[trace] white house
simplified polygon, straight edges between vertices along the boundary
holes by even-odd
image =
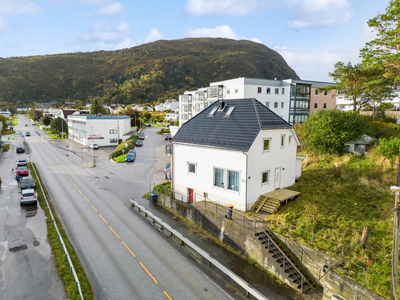
[[[88,146],[93,142],[98,144],[98,146],[115,146],[129,138],[131,130],[130,121],[130,116],[122,116],[106,115],[102,116],[86,115],[73,114],[68,116],[68,137],[73,140],[83,145]]]
[[[26,106],[18,106],[17,109],[18,112],[28,112],[26,111],[30,110],[30,108]]]
[[[11,118],[11,113],[8,109],[5,111],[0,111],[0,115],[7,116],[5,117]]]
[[[226,204],[233,204],[235,208],[243,211],[249,210],[261,195],[271,191],[293,185],[297,177],[301,176],[301,158],[297,157],[297,148],[299,142],[291,125],[273,112],[260,102],[254,99],[233,99],[228,101],[220,100],[214,103],[182,125],[172,140],[173,148],[173,183],[174,192],[182,197],[183,201],[192,202],[196,200],[207,198],[214,201]]]
[[[53,117],[57,118],[61,118],[66,121],[67,121],[68,116],[71,115],[76,112],[76,110],[60,109],[58,113]]]
[[[179,117],[179,114],[177,113],[166,113],[165,117],[164,118],[165,120],[170,121],[177,121]]]

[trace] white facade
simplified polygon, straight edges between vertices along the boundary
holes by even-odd
[[[249,210],[262,194],[281,188],[293,185],[297,177],[295,172],[302,173],[298,170],[297,157],[297,148],[299,144],[295,133],[290,129],[278,129],[274,130],[261,130],[248,152],[239,151],[193,145],[173,143],[173,169],[174,191],[177,197],[181,196],[183,201],[202,201],[206,196],[209,200],[225,204],[233,204],[236,209],[244,211]],[[264,151],[264,140],[269,140],[269,150]],[[218,180],[223,182],[215,182]]]
[[[346,95],[342,94],[338,94],[336,98],[336,108],[341,111],[352,111],[354,106],[352,97],[347,97]]]
[[[130,123],[131,121],[129,116],[114,116],[106,115],[108,116],[79,115],[70,115],[68,118],[68,137],[73,140],[83,145],[88,146],[92,143],[96,143],[99,146],[116,146],[120,142],[124,141],[130,136],[124,135],[131,131]]]
[[[6,117],[11,118],[11,113],[8,109],[7,111],[0,111],[0,115],[2,115]]]
[[[161,111],[170,110],[174,112],[175,112],[178,110],[179,106],[179,102],[175,99],[167,99],[164,103],[160,103],[154,106],[154,110],[157,111]]]
[[[22,111],[27,111],[31,108],[25,107],[17,107],[17,111],[21,112]]]
[[[165,117],[164,118],[165,120],[170,121],[177,121],[179,116],[179,114],[177,113],[166,113]]]

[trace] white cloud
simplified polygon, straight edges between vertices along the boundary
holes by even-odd
[[[144,43],[147,43],[162,39],[163,37],[163,35],[159,32],[157,28],[151,28],[150,32],[148,34],[144,40]]]
[[[263,44],[261,40],[257,38],[250,38],[250,40],[254,42]]]
[[[40,11],[40,7],[34,3],[33,3],[28,0],[1,0],[0,9],[0,16],[14,15],[18,14],[27,13],[36,13]]]
[[[1,18],[0,19],[0,32],[2,32],[6,30],[7,26],[7,21]]]
[[[97,10],[92,14],[88,14],[88,16],[96,15],[101,16],[107,16],[112,17],[122,15],[124,12],[124,7],[118,2],[110,4],[109,4],[102,7]]]
[[[289,29],[301,29],[313,27],[323,27],[332,26],[338,24],[349,23],[353,16],[354,12],[350,5],[349,0],[286,0],[286,4],[293,12],[291,21],[288,21],[287,25]]]
[[[184,36],[187,37],[220,37],[233,39],[237,39],[239,38],[237,34],[227,25],[223,25],[221,26],[217,26],[214,28],[203,28],[191,29],[191,28],[185,32],[184,31]]]
[[[332,78],[327,74],[334,71],[334,64],[340,61],[342,61],[346,63],[350,61],[354,64],[360,62],[358,49],[354,50],[341,48],[340,50],[336,49],[309,49],[297,47],[290,48],[286,47],[278,48],[273,49],[281,54],[288,64],[297,74],[301,79],[333,82]]]
[[[367,19],[363,24],[361,30],[361,36],[368,41],[370,41],[378,37],[376,33],[372,28],[368,26],[367,21]]]
[[[273,6],[276,2],[276,0],[189,0],[186,4],[184,9],[184,13],[188,15],[204,16],[219,15],[232,15],[236,16],[262,13],[267,7]]]

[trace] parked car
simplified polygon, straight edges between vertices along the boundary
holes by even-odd
[[[143,141],[141,140],[136,140],[138,141],[134,144],[138,147],[144,146],[143,145]]]
[[[131,149],[133,150],[129,150],[129,152],[127,154],[133,153],[136,157],[136,153],[135,150]]]
[[[33,178],[29,176],[30,177],[25,177],[21,179],[21,190],[29,189],[33,189],[36,190],[36,183]]]
[[[164,169],[164,172],[170,172],[171,170],[171,162],[167,162]]]
[[[24,126],[28,126],[27,122]]]
[[[31,136],[30,132],[26,132],[25,136]]]
[[[145,139],[145,135],[142,131],[140,134],[139,132],[138,139],[140,140],[144,140]]]
[[[168,141],[172,140],[172,137],[167,135],[166,137],[165,135],[165,140]]]
[[[25,189],[20,192],[21,193],[20,204],[21,206],[25,204],[30,204],[37,203],[37,197],[36,193],[34,189]]]
[[[18,167],[16,171],[16,175],[21,176],[27,176],[29,175],[29,171],[28,166],[21,166],[19,167]]]
[[[134,162],[135,160],[135,154],[131,153],[128,153],[125,158],[125,162]]]
[[[149,124],[144,125],[147,127],[151,127],[151,124],[147,123]]]
[[[94,143],[92,143],[91,145],[90,143],[90,148],[94,149],[98,149],[98,144]]]
[[[25,151],[26,150],[22,147],[17,147],[16,149],[16,153],[24,153]]]
[[[25,159],[21,160],[17,160],[16,165],[17,168],[21,166],[28,166],[28,161]]]

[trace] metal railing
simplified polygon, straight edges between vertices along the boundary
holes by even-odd
[[[257,299],[270,300],[262,294],[241,278],[233,272],[224,266],[218,261],[212,257],[212,255],[208,253],[186,238],[180,233],[161,219],[149,211],[134,200],[130,199],[133,207],[138,207],[140,212],[144,212],[145,216],[153,219],[153,222],[156,222],[162,226],[162,228],[166,229],[172,234],[181,240],[182,242],[190,247],[198,253],[204,258],[211,264],[216,267],[227,276],[244,289],[247,293],[247,295],[251,294],[253,296]]]
[[[74,278],[76,287],[82,300],[84,299],[82,292],[82,291],[78,277],[72,262],[65,244],[59,230],[52,212],[46,196],[40,179],[37,172],[35,167],[31,161],[32,165],[32,169],[34,170],[36,177],[41,189],[49,212],[52,220],[53,225],[54,225],[58,235],[58,240],[60,241],[62,250],[64,250],[65,256],[69,263],[70,267],[70,272],[73,273]],[[45,185],[45,184],[43,181],[43,185]],[[47,191],[47,187],[45,186],[45,187]]]

